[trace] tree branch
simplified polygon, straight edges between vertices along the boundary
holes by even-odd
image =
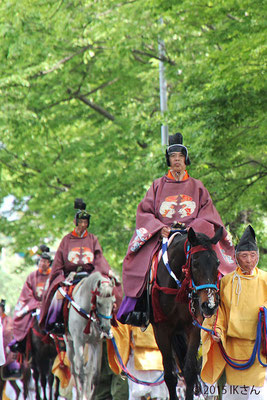
[[[50,104],[45,107],[42,108],[37,110],[38,109],[33,110],[37,113],[41,112],[44,110],[52,108],[55,106],[65,102],[67,102],[80,96],[80,91],[81,87],[79,86],[78,90],[74,91],[76,92],[72,92],[69,90],[66,91],[71,95],[56,102]],[[111,81],[106,82],[100,85],[94,89],[87,93],[83,94],[83,96],[88,96],[106,87],[111,85],[119,80],[119,78],[116,78]]]
[[[229,19],[234,20],[240,22],[242,22],[240,19],[234,16],[229,13],[228,12],[227,16]]]
[[[87,96],[92,94],[98,91],[99,90],[100,90],[113,84],[119,80],[119,78],[116,78],[111,81],[106,82],[100,85],[94,89],[89,92],[84,94],[84,96]]]
[[[89,100],[85,96],[80,94],[75,97],[80,100],[91,108],[96,111],[102,115],[106,118],[112,121],[114,121],[115,117],[112,115],[102,107],[101,106],[94,103],[93,103]]]
[[[171,65],[176,65],[174,61],[167,57],[161,56],[163,57],[160,57],[152,53],[148,52],[140,51],[142,50],[133,49],[132,52],[134,55],[137,54],[152,58],[154,58],[160,61],[169,63]]]
[[[240,164],[233,166],[233,168],[237,168],[241,167],[245,165],[252,164],[256,164],[263,167],[265,170],[266,168],[266,166],[258,161],[256,160],[251,160],[244,162]]]
[[[34,79],[41,76],[44,76],[56,70],[63,64],[69,61],[76,56],[81,54],[83,53],[90,48],[94,47],[91,45],[89,45],[84,47],[75,53],[71,54],[60,60],[51,68],[47,70],[43,71],[39,71],[39,72],[29,77],[28,79]]]
[[[32,175],[33,177],[36,173],[41,175],[42,171],[40,169],[34,168],[30,166],[27,162],[19,159],[18,155],[11,152],[4,147],[2,149],[4,150],[13,157],[18,160],[19,165],[22,167],[27,169],[31,171],[32,172],[27,172],[27,173]],[[49,187],[57,190],[63,192],[67,191],[71,186],[71,185],[63,183],[57,177],[57,182],[63,186],[63,188],[53,185],[46,181],[46,185]],[[8,169],[12,171],[21,172],[21,168],[17,168],[10,165],[6,162],[0,158],[0,162],[5,165]],[[22,176],[25,177],[25,171],[23,171]]]

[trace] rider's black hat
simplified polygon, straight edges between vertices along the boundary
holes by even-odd
[[[169,136],[169,144],[166,150],[166,157],[167,165],[170,166],[170,164],[169,155],[175,152],[181,152],[185,157],[185,163],[186,165],[190,165],[190,159],[189,159],[187,147],[183,145],[183,137],[181,133],[177,132],[176,134],[172,135]]]
[[[1,299],[0,305],[3,309],[3,311],[5,311],[5,307],[6,301],[5,299]]]
[[[79,198],[76,198],[74,204],[74,209],[78,209],[78,210],[75,215],[75,219],[76,227],[78,224],[78,220],[81,219],[86,219],[88,222],[88,227],[89,227],[91,215],[86,211],[86,203],[83,202],[83,199]]]
[[[51,261],[51,257],[49,253],[45,252],[43,252],[40,256],[40,258],[46,259],[50,261]]]
[[[256,242],[255,232],[251,225],[249,225],[245,230],[239,242],[236,247],[236,251],[237,253],[241,251],[257,251],[258,253],[258,248]]]

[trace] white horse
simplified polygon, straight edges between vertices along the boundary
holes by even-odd
[[[98,272],[94,272],[88,277],[83,279],[78,285],[77,290],[74,289],[73,299],[80,307],[82,311],[78,312],[75,308],[71,306],[69,312],[67,343],[67,353],[72,366],[72,371],[76,384],[77,400],[92,400],[100,373],[102,353],[102,342],[104,337],[109,337],[111,330],[111,321],[115,299],[113,294],[114,280],[107,277]],[[84,310],[88,317],[82,316]],[[90,333],[83,333],[85,329]]]

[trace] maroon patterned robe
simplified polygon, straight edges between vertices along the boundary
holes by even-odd
[[[71,232],[64,237],[61,242],[56,253],[53,263],[51,275],[48,284],[48,288],[44,295],[40,318],[40,323],[43,327],[46,315],[52,299],[55,292],[58,287],[72,271],[77,271],[77,267],[82,267],[82,270],[87,272],[98,271],[104,275],[108,275],[111,269],[103,254],[102,249],[96,236],[88,232],[82,237],[76,236],[75,232]],[[120,305],[122,298],[122,291],[121,286],[118,282],[113,290],[116,297],[117,306]]]
[[[1,318],[3,330],[3,344],[5,356],[6,361],[4,365],[7,365],[15,360],[16,360],[17,357],[15,353],[10,352],[10,349],[7,353],[8,344],[12,341],[13,337],[13,322],[12,318],[4,313],[0,318]]]
[[[49,274],[43,273],[38,269],[29,274],[23,287],[20,296],[16,305],[13,319],[14,331],[14,336],[17,341],[22,341],[26,336],[31,326],[32,320],[33,322],[32,312],[37,309],[41,309],[41,302],[44,289],[46,283],[49,278]]]
[[[123,286],[126,297],[140,297],[144,289],[147,275],[151,262],[153,256],[160,246],[160,232],[163,226],[167,225],[170,226],[174,221],[184,223],[187,227],[191,227],[197,232],[201,232],[212,238],[217,228],[224,225],[216,209],[213,204],[208,191],[201,181],[190,177],[182,181],[175,181],[166,175],[154,181],[143,200],[139,204],[137,209],[136,224],[136,228],[133,236],[130,242],[126,256],[123,263]],[[234,258],[234,248],[231,242],[224,227],[223,238],[217,244],[215,250],[220,261],[220,265],[219,269],[222,274],[232,272],[236,266]]]

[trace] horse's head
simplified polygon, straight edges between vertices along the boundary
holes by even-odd
[[[189,229],[188,234],[188,239],[191,245],[191,271],[193,295],[197,293],[198,294],[199,308],[204,317],[211,317],[216,311],[219,303],[219,299],[217,287],[218,270],[219,262],[216,252],[212,249],[212,245],[215,245],[221,238],[223,233],[223,229],[221,226],[216,232],[213,238],[210,238],[204,234],[195,232],[192,228]]]
[[[111,321],[113,316],[113,312],[115,301],[115,297],[113,294],[113,290],[115,283],[114,279],[112,278],[102,276],[97,282],[95,293],[96,294],[95,299],[96,316],[98,317],[99,327],[102,333],[106,336],[110,336],[111,325]]]

